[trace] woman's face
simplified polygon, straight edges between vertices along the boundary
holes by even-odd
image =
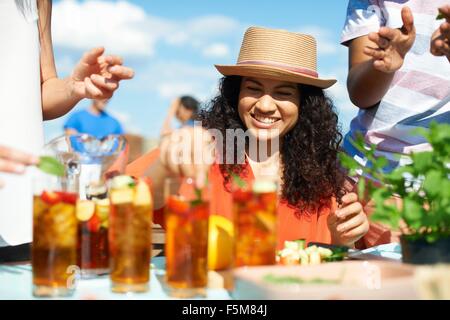
[[[193,111],[188,109],[182,104],[180,104],[180,105],[176,112],[176,116],[179,121],[183,123],[184,123],[191,119],[193,115]]]
[[[300,93],[298,85],[294,83],[267,79],[244,77],[241,83],[238,107],[240,118],[253,135],[259,139],[270,140],[276,138],[281,138],[293,128],[296,124],[298,119],[300,103]]]

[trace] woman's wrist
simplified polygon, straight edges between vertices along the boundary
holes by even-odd
[[[72,101],[76,101],[76,103],[80,101],[85,98],[85,96],[83,92],[84,90],[83,88],[84,84],[77,81],[71,76],[65,79],[64,79],[66,90],[68,98]]]

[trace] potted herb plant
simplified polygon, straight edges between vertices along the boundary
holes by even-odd
[[[403,261],[408,263],[419,264],[427,264],[443,262],[450,263],[450,125],[432,123],[429,129],[417,129],[412,133],[424,136],[433,148],[429,151],[411,154],[409,164],[398,167],[390,172],[385,171],[388,161],[385,157],[374,157],[375,145],[366,146],[362,135],[352,142],[357,149],[362,152],[367,160],[367,166],[361,166],[356,160],[345,154],[340,155],[341,164],[348,169],[350,176],[363,175],[372,179],[358,179],[358,193],[361,198],[365,196],[375,200],[375,210],[370,220],[388,225],[394,229],[398,229],[401,221],[406,225],[406,230],[402,230],[401,240]],[[402,197],[402,204],[400,207],[388,200],[394,195]]]

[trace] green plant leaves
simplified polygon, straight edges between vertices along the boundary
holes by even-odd
[[[432,170],[427,173],[424,183],[423,182],[423,187],[426,193],[429,197],[433,199],[437,197],[438,196],[440,192],[442,187],[441,178],[441,172],[440,172],[436,170]]]
[[[54,158],[49,156],[41,156],[39,162],[37,166],[40,170],[48,174],[62,177],[65,173],[65,169],[64,165]]]
[[[433,153],[431,152],[421,152],[413,155],[413,165],[415,169],[419,172],[423,172],[427,170],[429,168],[433,166]]]
[[[359,182],[357,187],[360,197],[364,193],[375,202],[375,210],[371,216],[371,220],[380,222],[397,228],[402,218],[414,235],[432,241],[440,236],[450,236],[450,124],[442,124],[431,122],[429,129],[421,128],[413,130],[411,134],[423,136],[431,145],[432,151],[411,154],[411,163],[394,169],[392,172],[386,173],[385,169],[389,163],[385,157],[375,157],[376,146],[372,145],[366,146],[362,135],[358,135],[352,143],[356,149],[360,151],[367,162],[365,166],[361,165],[348,155],[339,155],[341,165],[349,170],[353,175],[357,172],[366,177],[373,177],[378,182],[376,186],[370,183]],[[394,195],[399,196],[403,199],[403,207],[398,207],[391,200]]]

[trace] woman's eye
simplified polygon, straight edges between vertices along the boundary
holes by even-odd
[[[290,96],[293,94],[290,92],[278,92],[278,95],[283,96]]]
[[[255,87],[247,87],[248,90],[253,91],[259,91],[259,88]]]

